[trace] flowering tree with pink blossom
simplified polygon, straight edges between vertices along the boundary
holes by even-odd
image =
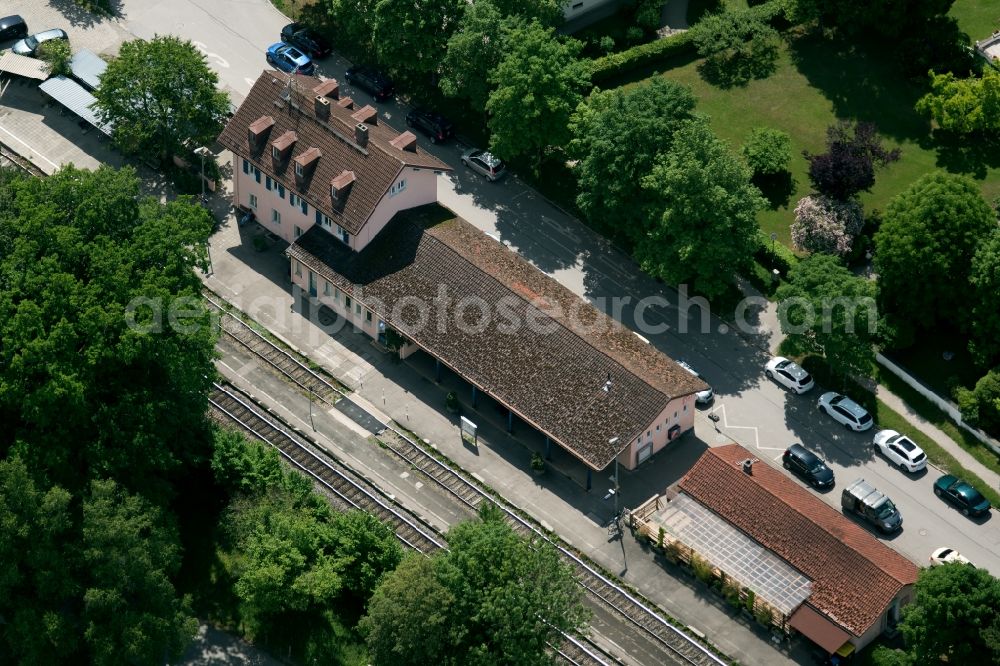
[[[791,226],[791,234],[793,245],[798,249],[816,253],[823,253],[843,256],[849,253],[855,239],[862,229],[864,222],[862,207],[856,200],[839,201],[819,194],[814,194],[801,199],[795,209],[795,221]]]

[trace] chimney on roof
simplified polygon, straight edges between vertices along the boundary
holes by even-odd
[[[753,458],[749,458],[744,460],[742,464],[742,469],[745,474],[752,476],[753,474],[752,469],[754,461]]]
[[[336,177],[331,182],[331,199],[336,207],[342,206],[347,197],[356,178],[353,171],[344,170]]]
[[[352,118],[359,123],[364,123],[370,125],[377,125],[377,118],[378,114],[377,109],[370,105],[367,105],[352,114]]]
[[[337,103],[337,107],[348,109],[348,110],[353,109],[353,99],[349,97],[345,97],[340,99]]]
[[[325,96],[317,95],[314,99],[314,111],[318,120],[327,121],[330,116],[330,102]]]
[[[369,135],[369,128],[363,123],[359,122],[355,127],[355,138],[356,142],[360,147],[365,148],[367,147]]]
[[[262,116],[248,126],[248,142],[251,153],[258,154],[263,150],[275,122],[271,116]]]
[[[335,100],[339,99],[339,83],[334,79],[329,79],[312,88],[312,92],[317,96],[325,97],[329,99]]]
[[[405,131],[390,142],[392,146],[400,150],[415,153],[417,150],[417,144],[416,137],[411,131]]]

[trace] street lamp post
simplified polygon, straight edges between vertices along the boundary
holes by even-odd
[[[775,253],[775,243],[777,236],[778,235],[774,232],[770,233],[770,238],[772,242],[772,244],[771,251],[773,257]]]
[[[204,169],[205,157],[211,154],[210,150],[206,147],[202,146],[195,149],[194,153],[200,157],[201,163],[201,199],[204,204],[205,201],[205,178]]]
[[[615,520],[617,523],[619,512],[619,501],[620,485],[619,480],[618,457],[616,454],[615,459],[614,483],[615,482],[614,494],[615,506]],[[619,441],[619,437],[614,437],[608,440],[609,445],[613,447]]]

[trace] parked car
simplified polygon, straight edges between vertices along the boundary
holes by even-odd
[[[929,559],[931,566],[938,566],[946,564],[958,563],[973,566],[971,561],[952,548],[944,547],[935,550],[931,555]]]
[[[281,41],[294,46],[314,59],[323,58],[331,54],[332,48],[329,42],[320,34],[301,23],[290,23],[282,28],[280,35]]]
[[[803,478],[816,488],[832,488],[835,483],[835,477],[833,472],[822,459],[799,443],[794,443],[784,453],[782,457],[784,468],[793,472]]]
[[[818,402],[818,407],[821,412],[829,415],[847,428],[858,432],[870,429],[873,425],[873,420],[870,414],[862,407],[846,396],[833,392],[829,392],[822,395]]]
[[[506,166],[503,161],[490,153],[479,149],[470,149],[463,153],[461,159],[462,163],[467,167],[479,173],[484,176],[492,182],[494,182],[506,175]]]
[[[891,533],[902,528],[902,517],[895,505],[889,498],[863,479],[857,479],[845,488],[842,493],[841,504],[843,509],[854,513],[875,526],[884,533]]]
[[[14,43],[11,48],[14,53],[25,56],[35,56],[39,47],[46,42],[59,39],[68,40],[68,35],[63,29],[49,29],[24,38]]]
[[[406,122],[407,126],[418,130],[427,135],[432,143],[438,143],[454,136],[454,124],[434,111],[421,108],[416,108],[409,111],[406,116]]]
[[[0,42],[4,42],[12,40],[19,40],[27,37],[28,33],[27,24],[21,16],[17,15],[12,15],[0,19]]]
[[[978,516],[989,512],[991,508],[990,502],[973,486],[961,479],[952,475],[943,475],[934,483],[934,492],[937,496],[942,497],[954,505],[966,516]]]
[[[394,84],[390,78],[381,71],[373,67],[365,65],[353,66],[346,71],[345,76],[347,83],[355,86],[371,94],[376,101],[384,101],[392,97],[394,93]]]
[[[267,49],[266,58],[268,63],[285,72],[292,73],[297,71],[306,75],[310,75],[315,71],[315,67],[310,57],[293,46],[282,42],[273,44]]]
[[[786,388],[798,394],[805,393],[814,387],[814,382],[812,376],[797,364],[785,357],[774,357],[765,365],[765,374],[768,378],[776,381]]]
[[[920,447],[903,435],[893,430],[881,430],[873,437],[873,446],[876,452],[880,453],[902,470],[912,473],[924,470],[927,465],[927,457]]]
[[[710,386],[708,389],[696,393],[696,404],[705,405],[711,403],[714,398],[714,394],[713,390]],[[701,375],[691,366],[683,360],[676,360],[677,364],[698,379],[702,379]]]

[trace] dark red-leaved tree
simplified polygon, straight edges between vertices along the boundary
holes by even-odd
[[[805,150],[803,154],[810,163],[809,176],[815,189],[820,193],[837,200],[844,201],[863,191],[869,191],[875,182],[875,166],[882,166],[899,159],[900,149],[888,150],[882,146],[874,123],[860,122],[856,124],[846,121],[841,121],[827,129],[827,152],[819,155],[811,155]]]

